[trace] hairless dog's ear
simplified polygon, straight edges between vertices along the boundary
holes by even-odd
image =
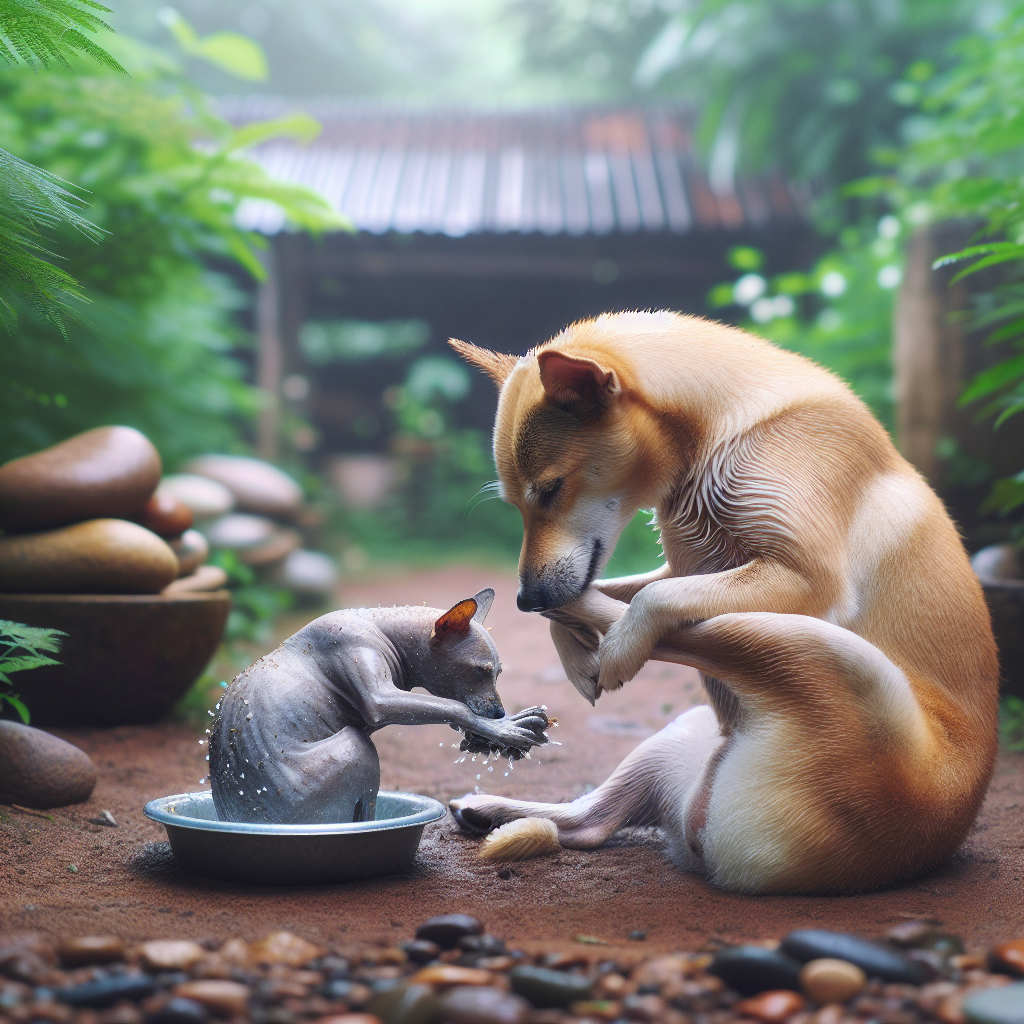
[[[477,601],[473,598],[467,598],[454,606],[437,619],[432,629],[429,642],[434,646],[447,640],[456,640],[469,634],[471,622],[478,608]]]
[[[472,618],[478,622],[483,623],[492,605],[496,593],[491,588],[487,588],[474,595],[473,599],[477,604],[477,609]]]

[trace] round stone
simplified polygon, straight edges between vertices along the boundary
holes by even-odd
[[[186,940],[153,940],[140,944],[139,955],[145,967],[155,971],[163,971],[186,970],[206,957],[206,951],[196,943]]]
[[[53,993],[55,999],[73,1006],[94,1009],[104,1009],[121,1000],[137,1001],[147,998],[153,994],[156,988],[154,980],[145,974],[113,974],[77,985],[55,989]]]
[[[160,536],[166,538],[178,537],[193,525],[193,514],[187,506],[171,494],[158,491],[149,499],[141,513],[136,519],[140,524]]]
[[[216,565],[201,565],[189,575],[181,577],[170,584],[161,592],[163,596],[173,596],[177,594],[181,594],[212,591],[224,588],[228,582],[228,576],[225,570]]]
[[[208,1018],[207,1009],[197,1001],[181,997],[172,997],[159,1010],[147,1016],[146,1020],[147,1024],[203,1024]]]
[[[419,939],[409,942],[403,943],[401,947],[411,962],[419,964],[429,964],[439,959],[442,950],[436,943],[426,940]]]
[[[1024,937],[997,945],[990,953],[989,962],[991,969],[998,972],[1020,977],[1024,977]]]
[[[913,960],[895,949],[848,934],[812,929],[792,932],[781,941],[780,950],[802,962],[823,958],[843,960],[860,967],[869,978],[876,977],[888,982],[919,985],[931,980],[935,974],[927,964]]]
[[[233,494],[222,484],[203,476],[192,474],[175,474],[164,477],[160,482],[156,494],[177,500],[188,508],[196,521],[206,521],[226,514],[234,510],[235,502]]]
[[[752,996],[762,992],[781,989],[799,991],[799,978],[800,964],[791,957],[777,950],[769,950],[759,946],[744,945],[725,949],[717,952],[708,968],[708,973],[718,977],[727,985],[744,995]]]
[[[224,455],[208,455],[192,460],[185,468],[185,472],[207,477],[227,487],[233,493],[238,510],[290,520],[301,507],[304,496],[300,485],[291,477],[269,463],[254,458]]]
[[[410,983],[427,984],[441,987],[458,985],[463,986],[486,986],[493,982],[493,976],[490,971],[450,964],[436,963],[422,968],[410,978]]]
[[[797,993],[787,990],[765,991],[758,995],[741,1001],[733,1007],[735,1012],[746,1017],[752,1017],[767,1024],[781,1024],[792,1014],[803,1009],[806,1001]]]
[[[246,1016],[248,1011],[249,989],[241,983],[224,979],[201,979],[180,984],[174,990],[174,996],[194,1001],[225,1017],[232,1018]]]
[[[169,540],[168,544],[179,560],[179,577],[190,575],[204,563],[209,555],[209,545],[205,537],[196,529],[187,529],[180,536]]]
[[[0,803],[15,804],[33,808],[44,809],[83,802],[89,798],[97,781],[96,767],[85,752],[56,736],[17,722],[0,721],[0,796]]]
[[[477,918],[462,914],[451,914],[432,917],[419,926],[416,931],[416,938],[434,942],[443,949],[452,949],[463,936],[483,934],[483,924]]]
[[[439,998],[440,1019],[451,1024],[522,1024],[530,1011],[530,1004],[520,997],[493,987],[462,987],[449,989]]]
[[[282,531],[278,525],[266,517],[240,513],[231,513],[218,518],[204,527],[203,533],[212,547],[240,551],[265,544]]]
[[[58,946],[56,952],[63,966],[67,968],[73,968],[115,962],[124,958],[124,947],[122,941],[114,936],[83,936],[66,940]]]
[[[142,511],[160,480],[161,464],[157,450],[143,434],[129,427],[113,426],[90,430],[49,448],[0,465],[0,528],[8,530],[35,530],[97,518],[135,517]]]
[[[831,1003],[844,1003],[860,994],[866,986],[867,978],[861,968],[847,961],[831,958],[821,958],[807,962],[800,971],[800,986],[812,1001],[820,1005]]]
[[[329,597],[333,595],[339,580],[337,564],[334,559],[325,553],[299,549],[287,555],[275,580],[283,587],[297,594],[310,597]]]
[[[974,992],[965,999],[963,1005],[964,1018],[972,1024],[1024,1024],[1024,983],[1016,983]]]
[[[593,981],[588,977],[542,967],[523,965],[509,971],[507,976],[512,991],[524,998],[537,1008],[567,1008],[573,1003],[591,999]]]
[[[0,536],[0,593],[95,593],[156,594],[179,575],[178,559],[166,542],[138,524],[119,519],[96,519],[39,533]]]
[[[267,935],[258,941],[250,945],[248,955],[250,964],[282,964],[293,967],[301,967],[313,960],[324,955],[327,951],[288,931],[279,931]]]

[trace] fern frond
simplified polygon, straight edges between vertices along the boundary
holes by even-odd
[[[101,65],[113,71],[124,73],[124,68],[105,50],[84,34],[102,29],[110,32],[110,26],[92,11],[111,13],[109,9],[93,0],[0,0],[0,59],[11,65],[25,64],[34,68],[47,68],[53,62],[71,70],[68,55],[77,52],[84,53]]]

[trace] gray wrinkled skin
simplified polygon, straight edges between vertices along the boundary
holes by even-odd
[[[210,777],[219,820],[260,823],[328,823],[373,820],[380,779],[379,759],[369,734],[387,725],[447,723],[493,740],[498,745],[528,747],[545,742],[546,715],[536,707],[507,718],[495,688],[501,660],[482,622],[494,595],[489,589],[475,596],[476,612],[463,633],[431,638],[431,631],[445,614],[442,610],[414,607],[339,610],[318,618],[238,675],[225,692],[210,735]],[[429,690],[428,694],[408,692],[416,686]]]

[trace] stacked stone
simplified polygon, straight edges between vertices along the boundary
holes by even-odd
[[[332,596],[338,579],[334,560],[324,553],[302,549],[302,530],[317,526],[316,517],[304,504],[302,489],[295,480],[271,464],[247,456],[205,455],[185,465],[184,472],[164,478],[157,492],[177,500],[190,507],[198,526],[212,547],[232,551],[241,563],[253,569],[260,578],[305,597],[320,599]]]
[[[160,456],[147,437],[130,427],[116,426],[93,429],[47,449],[0,465],[0,567],[0,591],[11,593],[142,594],[215,589],[227,582],[224,572],[211,566],[204,566],[209,549],[204,537],[192,528],[192,514],[182,502],[156,492],[161,472]]]
[[[508,949],[476,919],[458,914],[429,919],[417,929],[415,938],[397,947],[325,948],[283,931],[254,942],[155,940],[127,948],[117,937],[93,936],[71,939],[54,948],[30,932],[0,937],[0,1021],[22,1024],[211,1024],[219,1020],[271,1024],[621,1024],[1023,1024],[1024,1003],[1024,938],[1004,943],[984,954],[964,952],[960,940],[927,922],[908,922],[877,942],[825,931],[796,931],[779,942],[723,947],[651,958],[602,956],[596,938],[580,936],[580,952],[527,953]]]

